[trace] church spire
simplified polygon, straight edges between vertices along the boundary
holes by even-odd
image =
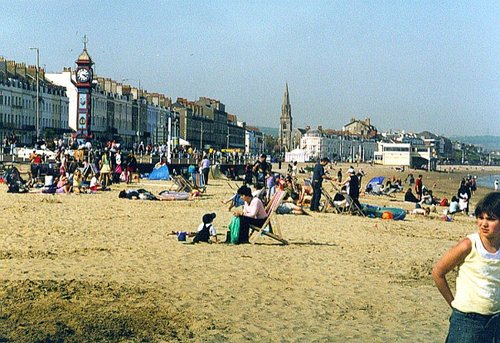
[[[280,140],[280,148],[285,151],[289,151],[293,148],[292,145],[292,120],[290,100],[289,95],[288,84],[286,81],[285,90],[283,97],[281,109],[279,138]]]
[[[283,98],[282,107],[286,106],[290,107],[289,93],[288,88],[288,83],[286,82],[285,92]]]

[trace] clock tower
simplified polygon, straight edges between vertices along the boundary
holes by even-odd
[[[88,41],[85,35],[83,40],[84,48],[76,61],[75,81],[73,82],[77,89],[77,126],[77,136],[81,138],[92,138],[91,127],[91,97],[93,73],[93,68],[92,70],[93,63],[90,56],[87,51],[86,46]]]

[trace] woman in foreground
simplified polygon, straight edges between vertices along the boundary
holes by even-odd
[[[500,192],[492,192],[483,198],[476,206],[475,213],[477,220],[478,232],[469,235],[447,252],[436,264],[433,269],[432,274],[435,283],[440,292],[452,309],[449,330],[446,343],[458,342],[463,343],[469,342],[500,343]],[[456,281],[456,293],[453,295],[445,276],[458,265],[458,275]]]

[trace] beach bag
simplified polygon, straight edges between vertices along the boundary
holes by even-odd
[[[440,203],[439,205],[442,206],[447,206],[449,205],[448,200],[447,198],[443,198]]]
[[[188,232],[182,231],[178,232],[177,231],[177,235],[178,241],[186,241],[187,233]]]
[[[240,218],[235,216],[233,216],[230,223],[228,227],[230,234],[230,243],[237,244],[239,241],[240,221]]]

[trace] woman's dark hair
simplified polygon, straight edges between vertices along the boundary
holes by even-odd
[[[242,186],[238,189],[237,194],[247,196],[252,196],[252,193],[250,188],[246,186]]]
[[[491,192],[481,199],[476,206],[475,211],[475,215],[477,219],[481,214],[485,213],[490,217],[494,219],[500,219],[500,192]]]

